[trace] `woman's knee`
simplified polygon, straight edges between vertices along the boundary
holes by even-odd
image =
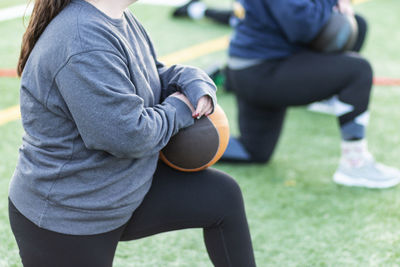
[[[229,208],[235,209],[239,207],[237,206],[243,205],[243,201],[242,192],[240,187],[236,180],[227,174],[213,169],[212,179],[214,180],[211,192],[215,193],[214,194],[215,204],[222,205],[224,210],[231,209]]]
[[[351,62],[348,62],[347,70],[349,71],[351,83],[356,83],[359,90],[367,89],[369,90],[372,84],[373,78],[373,70],[371,65],[369,61],[366,59],[362,57],[357,54],[352,54],[351,57]]]
[[[358,74],[358,78],[363,85],[369,89],[370,89],[373,81],[373,70],[371,65],[369,61],[364,58],[359,58],[358,67],[357,65]]]
[[[355,56],[351,61],[347,69],[349,72],[346,81],[347,81],[344,85],[340,90],[339,95],[339,99],[344,102],[352,105],[354,109],[353,111],[359,114],[363,112],[367,109],[370,98],[371,88],[372,90],[373,73],[371,65],[367,60],[359,56]],[[350,113],[346,116],[352,116],[356,113]]]
[[[366,59],[362,57],[359,58],[360,62],[360,71],[366,75],[367,76],[372,78],[373,74],[373,71],[371,63]]]

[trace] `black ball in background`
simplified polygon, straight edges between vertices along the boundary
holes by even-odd
[[[356,20],[354,16],[344,14],[336,12],[333,12],[331,17],[328,21],[323,27],[315,39],[311,43],[311,47],[315,50],[322,52],[341,52],[351,50],[354,46],[357,40],[358,32],[358,28]]]

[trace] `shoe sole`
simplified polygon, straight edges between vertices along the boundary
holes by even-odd
[[[335,173],[333,179],[334,182],[341,185],[357,187],[376,188],[389,188],[395,186],[400,183],[400,178],[394,178],[390,180],[383,182],[377,182],[362,178],[357,178],[355,181],[355,179],[341,173]]]

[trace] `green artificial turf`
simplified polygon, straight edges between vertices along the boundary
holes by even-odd
[[[25,4],[29,2],[28,0],[1,0],[0,3],[0,8],[4,8],[11,7],[17,5],[21,5]],[[34,1],[35,0],[32,0],[32,4]]]
[[[400,262],[400,187],[386,190],[373,190],[341,187],[334,184],[331,178],[338,164],[340,139],[336,119],[332,116],[308,112],[306,108],[290,108],[286,119],[282,135],[272,161],[268,164],[238,165],[217,163],[215,167],[228,173],[236,179],[242,188],[258,266],[398,266]],[[114,263],[115,267],[142,266],[146,267],[211,266],[203,242],[201,229],[192,229],[167,233],[131,242],[122,242],[118,247]],[[400,78],[400,33],[397,28],[400,24],[400,2],[396,0],[375,0],[358,5],[356,9],[368,19],[370,32],[363,55],[371,61],[376,75]],[[229,34],[231,29],[206,21],[172,20],[169,15],[171,8],[133,5],[132,9],[145,26],[153,40],[158,53],[162,56],[199,43]],[[369,147],[379,161],[400,168],[400,87],[375,86],[370,107],[371,120],[368,132]],[[8,185],[16,164],[18,149],[23,131],[19,120],[0,126],[0,267],[20,266],[18,250],[8,224],[7,205]],[[21,19],[0,23],[0,68],[9,68],[15,66],[23,30]],[[0,78],[0,110],[17,105],[19,84],[18,79]],[[232,133],[237,134],[235,97],[222,89],[218,92],[219,102],[229,117]],[[227,55],[222,51],[185,63],[205,68],[216,63],[223,63]],[[215,5],[228,6],[230,1],[224,1]],[[18,2],[8,0],[9,4]]]

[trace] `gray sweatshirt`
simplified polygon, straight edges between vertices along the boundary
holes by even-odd
[[[168,97],[173,91],[182,91],[194,106],[202,95],[212,96],[215,105],[215,86],[206,74],[199,69],[178,65],[167,67],[157,61],[152,44],[143,28],[128,10],[122,19],[112,19],[83,0],[73,0],[48,26],[33,49],[22,76],[20,96],[22,121],[25,132],[16,169],[10,185],[9,197],[20,212],[39,227],[66,234],[84,235],[102,233],[115,229],[127,222],[150,188],[160,151],[174,134],[193,123],[190,109],[176,97]]]

